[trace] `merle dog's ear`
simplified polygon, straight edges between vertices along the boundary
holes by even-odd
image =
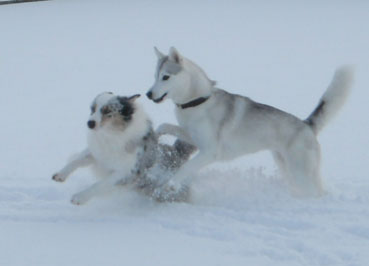
[[[171,47],[169,53],[169,59],[179,64],[182,62],[182,57],[176,49],[177,48]]]
[[[128,97],[129,102],[130,101],[134,101],[142,95],[138,94],[135,94],[135,95]]]
[[[165,55],[156,48],[158,47],[154,47],[154,49],[155,53],[159,60],[165,57]]]
[[[122,96],[118,96],[117,98],[119,102],[123,105],[126,103],[127,103],[128,99],[127,97]]]
[[[123,107],[119,110],[121,111],[119,111],[122,116],[123,116],[125,121],[130,121],[132,118],[132,116],[134,112],[134,107],[128,102],[126,100],[124,105],[123,103]]]

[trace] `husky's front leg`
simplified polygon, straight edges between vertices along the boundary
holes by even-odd
[[[171,124],[165,123],[163,123],[158,127],[156,131],[155,131],[158,136],[165,135],[171,135],[179,139],[192,145],[196,146],[193,142],[192,138],[190,136],[184,129],[179,126]]]
[[[84,167],[89,165],[92,164],[93,160],[92,156],[89,150],[87,149],[86,149],[79,154],[63,168],[58,172],[52,176],[52,179],[58,182],[64,182],[70,174],[80,167]]]
[[[72,197],[71,202],[72,203],[76,205],[80,205],[85,203],[91,199],[92,197],[104,194],[113,190],[116,185],[118,184],[120,185],[126,183],[129,179],[123,176],[118,173],[113,173],[112,175],[103,180],[96,183],[84,190],[76,194]]]

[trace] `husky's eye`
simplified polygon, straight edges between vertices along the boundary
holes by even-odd
[[[168,75],[164,75],[162,78],[162,80],[167,80],[171,77]]]
[[[106,115],[112,112],[111,111],[109,108],[110,107],[105,106],[107,107],[103,107],[101,110],[101,113],[104,115]]]

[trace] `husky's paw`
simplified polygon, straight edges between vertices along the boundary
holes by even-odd
[[[57,173],[52,176],[52,180],[53,180],[57,182],[64,182],[66,180],[66,176],[63,175],[59,173]]]
[[[78,193],[72,196],[71,203],[75,205],[81,205],[86,203],[89,199],[83,192],[79,193]]]

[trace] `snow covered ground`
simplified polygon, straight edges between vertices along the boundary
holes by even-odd
[[[195,1],[112,1],[55,0],[55,1],[0,6],[0,140],[0,265],[258,265],[369,265],[369,158],[368,154],[369,110],[369,37],[367,28],[369,24],[369,3],[361,1]],[[356,65],[356,82],[351,97],[341,113],[320,135],[323,161],[322,171],[328,195],[320,199],[296,199],[289,195],[284,182],[275,173],[275,167],[268,152],[240,158],[232,163],[214,165],[201,171],[193,187],[192,203],[159,204],[129,191],[121,191],[79,207],[69,204],[70,196],[94,181],[87,170],[79,171],[64,184],[52,182],[51,175],[62,166],[71,154],[84,148],[87,119],[91,100],[101,91],[112,91],[124,95],[146,92],[152,84],[156,58],[152,49],[154,45],[165,51],[173,45],[204,68],[212,79],[217,80],[220,87],[277,107],[304,118],[311,112],[331,79],[336,66],[348,63]],[[150,114],[156,126],[163,122],[175,122],[172,102],[155,105],[143,96],[140,100]]]

